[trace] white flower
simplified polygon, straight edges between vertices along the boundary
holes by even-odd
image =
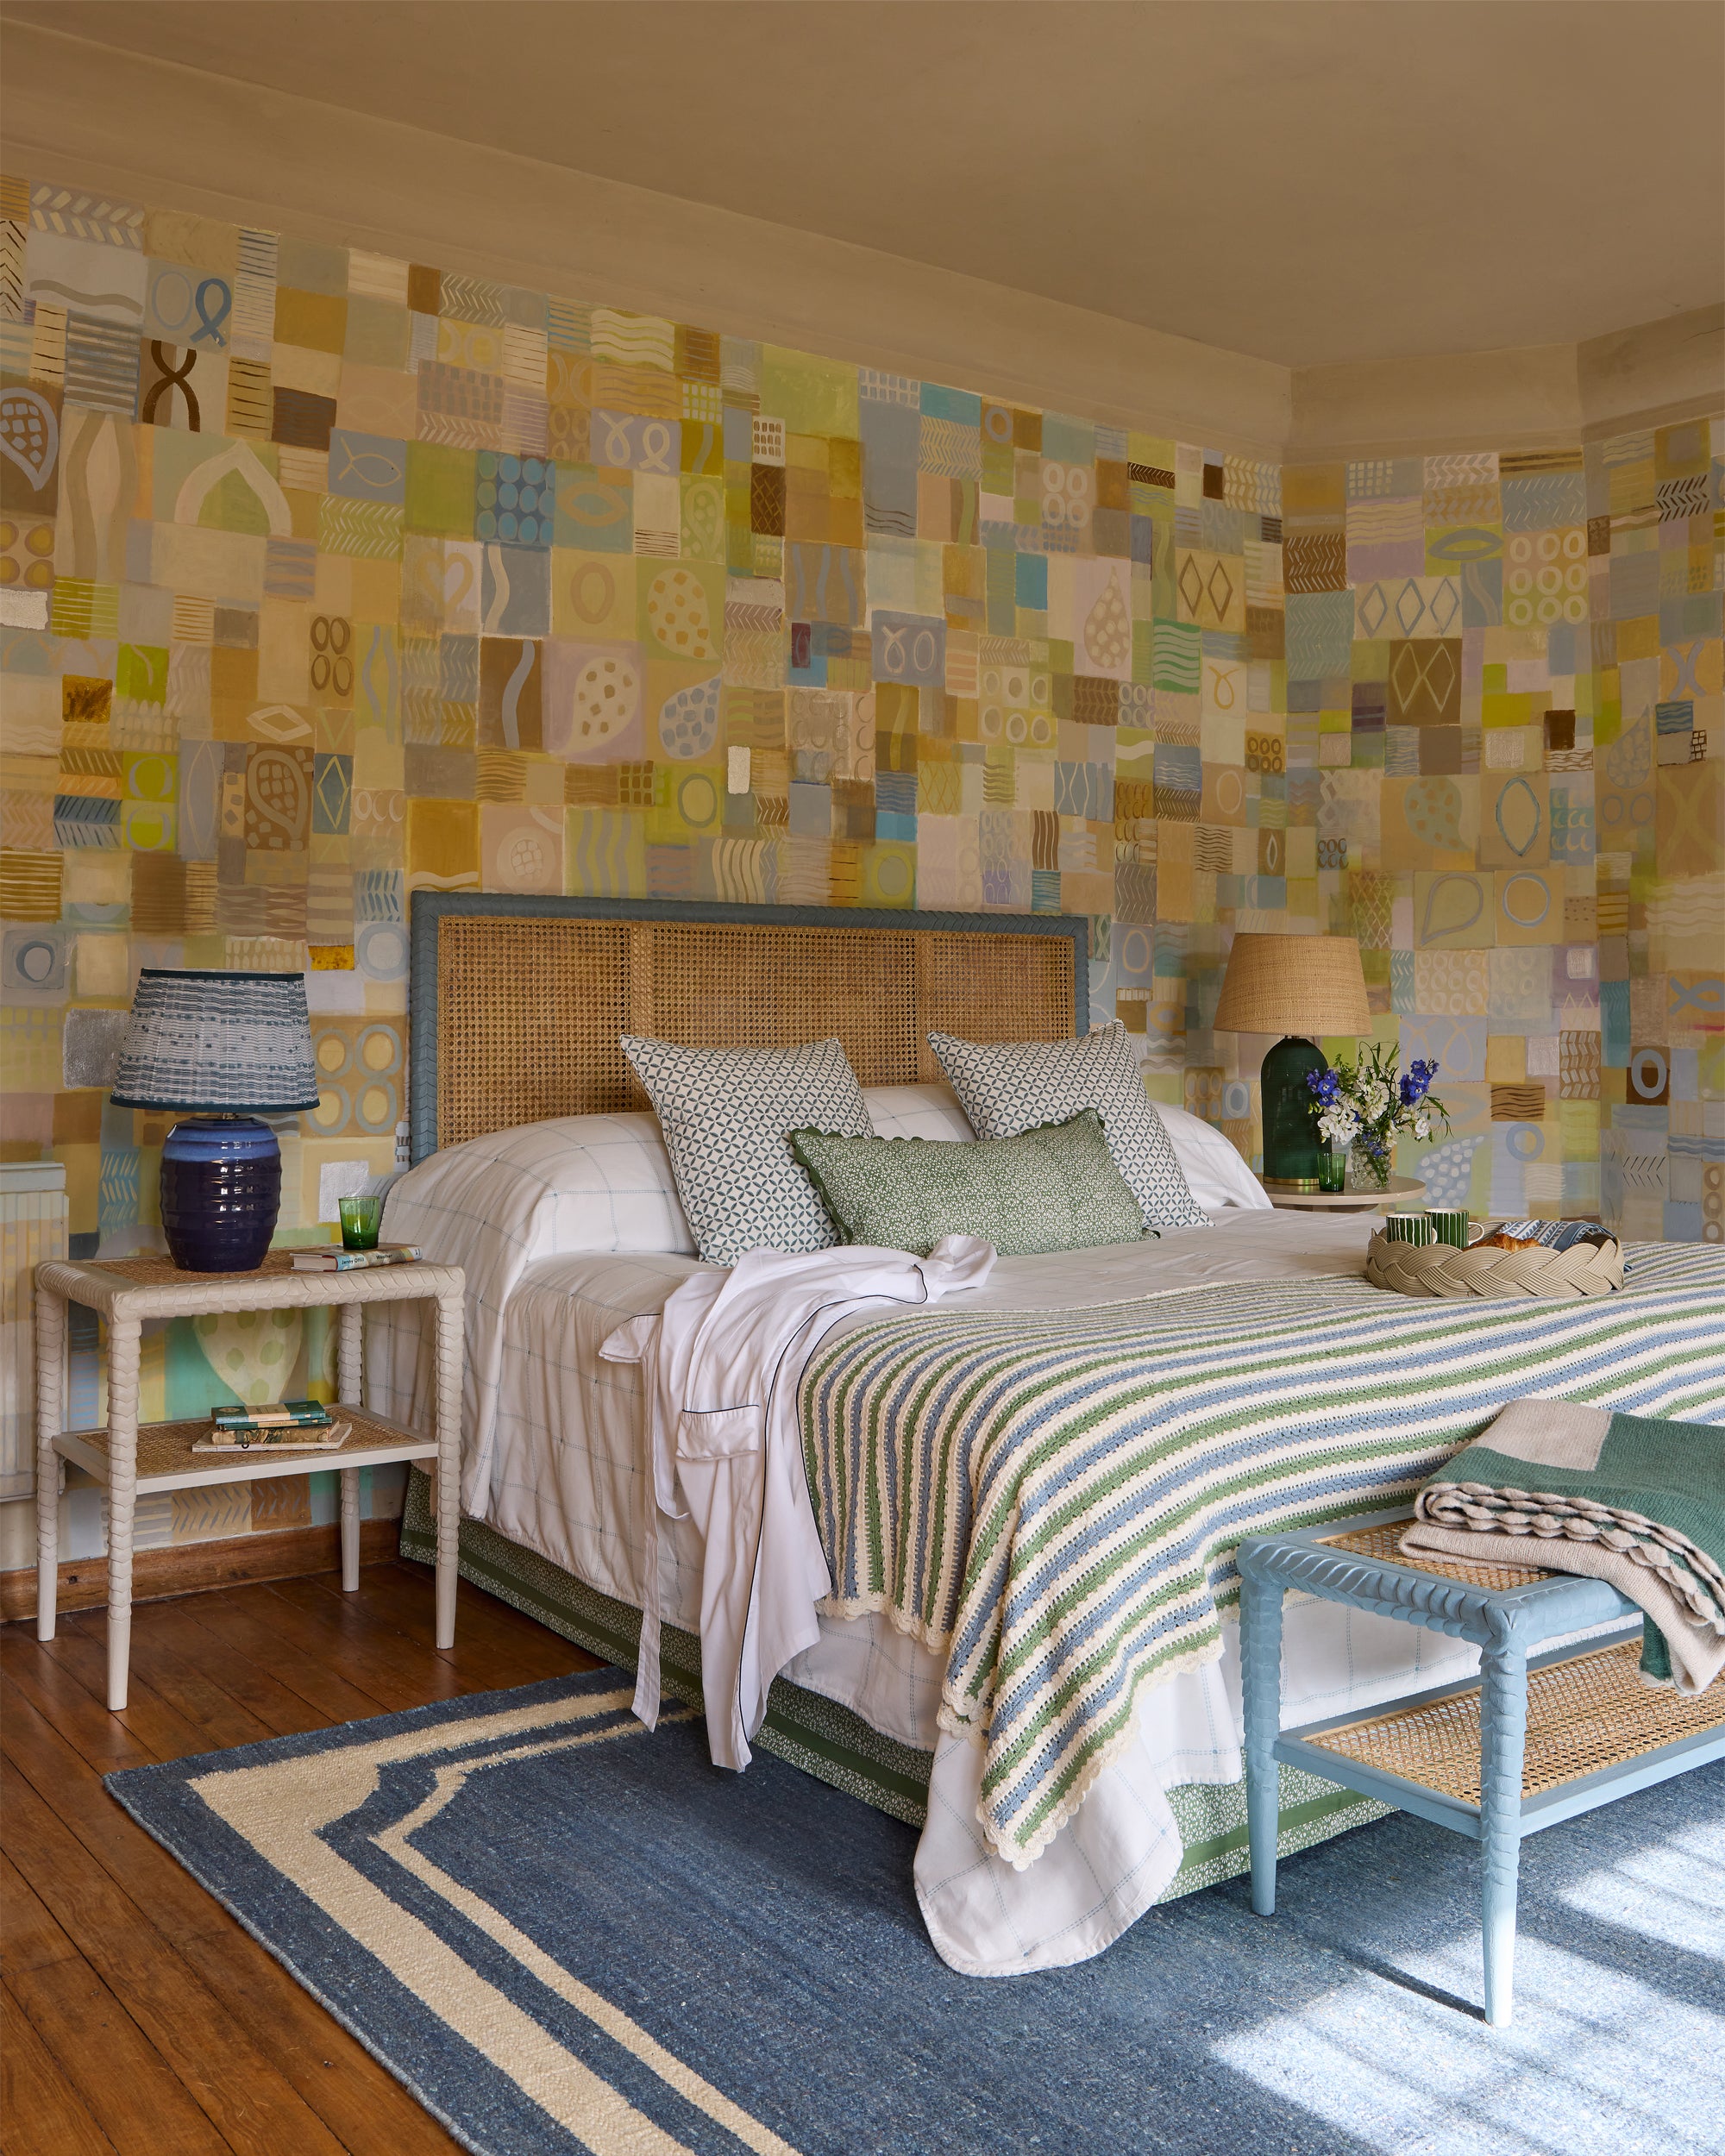
[[[1320,1135],[1332,1144],[1346,1147],[1358,1137],[1362,1127],[1358,1115],[1345,1105],[1339,1105],[1320,1118],[1319,1127]]]
[[[1417,1140],[1425,1140],[1430,1137],[1432,1125],[1429,1116],[1422,1112],[1414,1117],[1414,1133]]]
[[[1389,1087],[1381,1081],[1373,1080],[1364,1089],[1362,1102],[1366,1120],[1376,1121],[1390,1105],[1391,1096]]]

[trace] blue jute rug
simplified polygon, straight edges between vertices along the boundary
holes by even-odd
[[[1106,1956],[1070,1971],[984,1983],[949,1971],[927,1943],[912,1891],[914,1830],[764,1754],[739,1778],[710,1766],[699,1722],[681,1710],[650,1736],[629,1714],[630,1680],[605,1670],[109,1777],[117,1800],[469,2147],[490,2156],[1128,2156],[1141,2151],[1313,2156],[1655,2156],[1725,2147],[1725,1767],[1708,1768],[1538,1836],[1524,1846],[1516,2024],[1495,2033],[1481,2023],[1474,1846],[1400,1814],[1283,1862],[1279,1915],[1255,1919],[1240,1880],[1154,1908]]]

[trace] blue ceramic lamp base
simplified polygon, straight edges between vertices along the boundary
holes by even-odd
[[[178,1267],[193,1272],[227,1273],[254,1269],[262,1263],[280,1210],[281,1163],[278,1138],[267,1124],[248,1116],[197,1116],[177,1122],[163,1146],[160,1176],[160,1218],[170,1256]]]

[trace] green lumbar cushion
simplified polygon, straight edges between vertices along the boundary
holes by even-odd
[[[958,1232],[988,1240],[1002,1257],[1044,1253],[1141,1240],[1149,1233],[1138,1202],[1113,1161],[1101,1117],[1088,1108],[1065,1121],[1038,1126],[1010,1138],[971,1142],[904,1138],[862,1138],[801,1128],[787,1133],[792,1151],[808,1174],[843,1242],[927,1255],[942,1236]]]

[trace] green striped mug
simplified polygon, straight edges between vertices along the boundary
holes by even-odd
[[[1422,1211],[1401,1210],[1389,1212],[1385,1217],[1384,1234],[1388,1241],[1414,1244],[1427,1244],[1436,1239],[1431,1216]]]
[[[1433,1207],[1427,1208],[1427,1217],[1433,1224],[1435,1241],[1459,1249],[1468,1248],[1470,1215],[1465,1206]]]

